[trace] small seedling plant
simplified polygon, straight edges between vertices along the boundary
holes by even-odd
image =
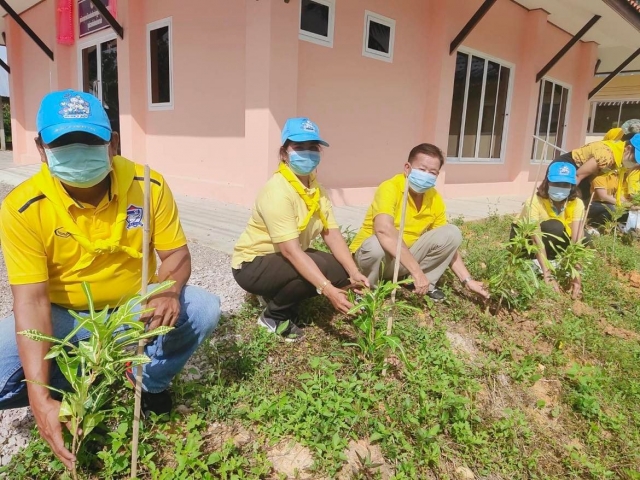
[[[150,362],[146,355],[137,355],[133,348],[141,340],[168,333],[173,328],[163,326],[150,331],[145,331],[145,324],[138,320],[140,315],[148,312],[137,308],[151,297],[170,287],[174,282],[164,282],[144,296],[135,297],[109,314],[109,306],[96,312],[89,284],[83,281],[82,288],[88,302],[88,316],[82,316],[72,311],[68,312],[77,320],[77,326],[62,340],[44,334],[36,330],[25,330],[17,333],[35,341],[49,342],[53,345],[44,359],[49,360],[55,359],[59,368],[71,387],[68,391],[63,391],[48,385],[41,385],[62,395],[59,418],[61,423],[70,424],[71,446],[70,451],[77,456],[85,439],[104,419],[106,411],[105,407],[112,398],[113,386],[116,382],[124,381],[126,369]],[[90,337],[75,344],[71,341],[83,328],[90,333]],[[78,478],[75,463],[72,472],[73,478]]]
[[[349,343],[345,345],[358,347],[361,353],[366,360],[381,369],[388,353],[393,352],[407,365],[407,359],[399,337],[394,335],[387,335],[386,327],[388,315],[421,311],[402,300],[391,303],[390,298],[393,291],[406,281],[395,283],[388,281],[381,280],[375,289],[366,289],[358,302],[352,293],[351,300],[355,305],[349,313],[357,316],[354,322],[357,329],[358,337],[356,342]]]
[[[537,243],[532,240],[535,235],[540,235],[538,225],[534,222],[529,222],[523,219],[517,222],[514,236],[509,241],[502,244],[500,249],[488,264],[489,279],[488,284],[492,296],[497,302],[496,314],[504,306],[510,309],[522,310],[528,308],[540,286],[536,273],[532,266],[530,258],[534,257],[539,251]]]
[[[556,250],[556,258],[554,270],[555,276],[564,288],[568,288],[570,283],[574,280],[580,277],[582,270],[592,263],[595,255],[594,250],[585,244],[584,238],[577,242],[570,242],[568,246],[564,249],[560,249]]]

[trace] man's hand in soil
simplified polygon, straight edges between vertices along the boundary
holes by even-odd
[[[31,402],[31,407],[39,431],[44,440],[49,444],[54,453],[58,458],[67,468],[71,470],[76,460],[75,456],[65,447],[62,435],[62,425],[59,420],[60,402],[50,398],[49,399]]]
[[[172,291],[165,291],[150,299],[146,308],[155,310],[145,315],[141,320],[148,324],[148,330],[151,331],[161,326],[165,326],[174,327],[180,313],[180,307],[179,294]]]

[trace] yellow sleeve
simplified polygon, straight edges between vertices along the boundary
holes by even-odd
[[[536,194],[532,203],[532,199],[527,200],[523,206],[519,219],[528,222],[540,222],[542,217],[541,212],[543,208]]]
[[[155,180],[152,186],[152,192],[158,192],[153,212],[154,218],[154,227],[152,237],[152,241],[155,249],[161,251],[172,250],[183,246],[187,244],[187,240],[182,228],[178,213],[178,209],[171,191],[164,178],[160,177],[160,186],[155,186]]]
[[[262,193],[256,203],[256,210],[262,219],[266,227],[268,233],[273,243],[280,243],[294,239],[299,238],[298,221],[296,217],[294,206],[291,197],[284,191],[275,189],[271,189]]]
[[[376,216],[380,214],[386,214],[391,216],[395,221],[398,202],[398,194],[402,195],[403,192],[399,192],[392,181],[388,181],[381,184],[376,191],[371,207],[372,211],[372,217],[374,220]]]
[[[595,189],[602,188],[607,189],[609,178],[608,180],[608,175],[599,175],[593,179],[591,186],[593,192]]]
[[[13,285],[20,285],[44,282],[48,280],[48,268],[46,252],[41,236],[29,223],[26,215],[20,213],[5,201],[0,210],[0,240],[8,275],[9,283]]]
[[[592,144],[591,156],[597,161],[598,167],[602,170],[609,169],[613,169],[615,166],[615,160],[614,155],[610,148],[600,142],[596,142]]]
[[[435,218],[432,228],[433,229],[443,226],[447,224],[446,212],[446,208],[443,200],[441,196],[437,193],[437,197],[434,203],[433,214]]]
[[[582,221],[582,218],[584,214],[585,209],[584,204],[581,199],[578,198],[575,200],[576,204],[573,213],[573,218],[570,220],[573,222]]]

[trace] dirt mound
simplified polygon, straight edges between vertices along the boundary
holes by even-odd
[[[272,464],[275,471],[279,478],[310,480],[317,478],[309,471],[313,465],[314,461],[312,452],[307,448],[292,440],[286,440],[271,448],[267,453],[267,457]]]

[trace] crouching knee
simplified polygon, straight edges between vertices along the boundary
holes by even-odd
[[[221,314],[221,302],[218,296],[198,287],[190,286],[186,286],[185,298],[187,305],[187,312],[193,326],[203,337],[210,335],[215,329],[219,322]]]
[[[440,228],[442,229],[442,233],[448,244],[456,248],[456,249],[461,246],[463,238],[460,229],[456,225],[448,224]]]

